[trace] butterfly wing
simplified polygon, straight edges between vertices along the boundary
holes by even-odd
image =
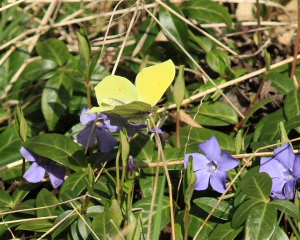
[[[127,103],[138,100],[137,99],[137,94],[136,87],[127,79],[126,78],[114,75],[112,75],[105,77],[95,88],[96,97],[99,105],[99,106],[104,103],[104,104],[108,104],[108,99],[110,103],[109,105],[110,105],[114,106],[114,102],[118,105],[117,103]]]
[[[175,66],[171,59],[162,63],[149,67],[142,69],[140,73],[137,75],[135,85],[136,85],[138,101],[141,101],[149,104],[153,106],[158,102],[168,87],[169,87],[173,80],[175,75]]]
[[[113,109],[105,111],[102,112],[107,113],[114,113],[119,115],[123,117],[124,118],[138,118],[146,112],[151,108],[150,104],[149,104],[142,102],[137,101],[133,101],[133,102],[119,106],[115,106]]]

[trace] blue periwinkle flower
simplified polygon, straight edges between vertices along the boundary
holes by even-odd
[[[63,183],[66,172],[65,168],[56,164],[55,162],[50,159],[40,156],[29,150],[24,147],[21,147],[20,151],[23,157],[28,160],[28,161],[33,162],[31,166],[26,171],[23,176],[28,182],[36,183],[41,181],[44,177],[46,172],[49,174],[50,180],[53,187],[56,188],[60,186]]]
[[[184,167],[186,168],[190,156],[193,156],[194,171],[197,177],[196,185],[195,186],[195,190],[205,190],[208,188],[209,182],[213,189],[220,193],[224,193],[226,189],[226,183],[227,171],[228,171],[238,166],[239,162],[237,159],[233,158],[230,154],[225,151],[222,151],[217,140],[215,136],[202,143],[198,147],[205,155],[197,153],[186,154],[184,160]]]
[[[265,172],[269,174],[272,179],[272,190],[271,197],[277,199],[293,199],[295,194],[296,186],[296,182],[299,177],[300,179],[300,157],[294,153],[290,144],[287,143],[282,146],[275,149],[274,152],[274,157],[262,157],[260,162],[261,162],[260,172]]]
[[[117,143],[117,141],[113,135],[109,132],[115,132],[120,131],[120,127],[112,125],[110,121],[106,115],[101,112],[99,117],[97,117],[97,114],[93,113],[92,114],[86,113],[89,109],[87,108],[83,108],[80,117],[80,121],[82,125],[86,126],[76,137],[76,141],[80,143],[86,147],[89,143],[89,147],[93,147],[96,139],[97,139],[99,147],[101,152],[109,152],[113,150]],[[93,131],[93,125],[96,120],[96,125]]]

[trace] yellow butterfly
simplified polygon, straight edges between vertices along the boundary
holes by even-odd
[[[88,113],[95,113],[100,112],[115,113],[120,115],[123,117],[130,117],[134,114],[144,113],[150,110],[160,99],[173,80],[175,75],[175,66],[171,59],[162,63],[142,69],[136,78],[135,85],[132,82],[125,78],[120,76],[112,75],[105,77],[95,88],[96,97],[99,107],[92,108]]]

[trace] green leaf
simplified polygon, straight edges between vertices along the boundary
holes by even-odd
[[[25,142],[27,137],[27,132],[28,128],[27,123],[22,110],[20,106],[19,105],[16,107],[15,120],[15,129],[22,141]]]
[[[0,189],[0,208],[4,207],[7,208],[7,207],[9,208],[13,208],[13,202],[10,195],[5,191],[2,189]]]
[[[187,167],[185,171],[184,180],[184,201],[186,205],[189,209],[191,205],[191,199],[194,192],[195,187],[197,179],[197,177],[194,171],[193,165],[194,166],[193,162],[193,158],[190,156],[188,160]]]
[[[287,132],[288,132],[293,129],[298,129],[300,126],[300,115],[298,116],[296,116],[285,122],[284,126]]]
[[[56,239],[56,237],[71,225],[78,216],[76,212],[73,212],[72,210],[68,210],[66,211],[60,215],[55,219],[54,224],[55,225],[59,223],[58,227],[55,229],[51,236],[53,238],[51,239]],[[69,216],[67,215],[72,214]]]
[[[232,225],[234,229],[238,229],[246,220],[249,214],[249,213],[254,206],[262,202],[261,200],[254,198],[253,199],[249,199],[244,202],[241,204],[239,206],[235,212],[234,213],[232,220]]]
[[[53,228],[53,223],[48,220],[41,219],[37,219],[37,220],[25,222],[19,226],[18,225],[17,230],[25,230],[30,231],[43,232],[47,232],[52,226]]]
[[[237,229],[233,229],[231,226],[231,222],[228,222],[224,224],[218,224],[214,231],[212,233],[209,237],[209,240],[224,240],[235,239],[235,237],[244,229],[241,227]]]
[[[19,151],[22,143],[19,137],[16,133],[14,128],[12,127],[6,127],[4,131],[0,134],[0,157],[1,155],[0,167],[6,166],[6,165],[11,163],[19,159],[21,159],[21,155]]]
[[[243,129],[239,130],[236,136],[235,144],[236,154],[239,154],[243,149],[244,145],[243,142],[244,144],[243,135],[243,130],[241,130]]]
[[[276,224],[277,220],[277,212],[276,208],[268,204],[264,204],[262,203],[253,207],[249,213],[246,223],[245,228],[245,239],[257,240],[266,239],[270,239],[275,229]]]
[[[290,91],[286,96],[283,109],[284,109],[284,113],[287,119],[290,120],[295,117],[300,115],[300,89],[296,90],[297,89]],[[299,132],[300,131],[300,127],[295,129]]]
[[[169,32],[180,44],[182,46],[186,49],[188,48],[188,40],[187,42],[188,31],[187,24],[165,8],[161,8],[159,12],[159,18],[160,22]],[[170,2],[166,2],[165,4],[167,5],[176,12],[181,15],[183,15],[181,11],[177,6]],[[164,34],[168,37],[172,41],[168,34]]]
[[[91,222],[89,218],[87,216],[83,215],[83,219],[84,217],[85,223],[82,218],[79,217],[78,220],[77,224],[78,230],[80,234],[83,239],[87,239],[91,232],[90,228],[87,226],[91,226]]]
[[[220,146],[223,150],[230,151],[235,151],[234,146],[234,139],[227,135],[221,132],[209,129],[203,128],[192,128],[192,129],[188,126],[181,128],[180,135],[181,136],[180,141],[183,143],[188,142],[188,145],[187,152],[194,152],[198,149],[198,145],[202,142],[206,141],[207,140],[213,136],[216,136],[220,145]],[[177,136],[174,136],[171,138],[174,143],[177,140],[173,141],[173,139]]]
[[[277,226],[272,236],[271,240],[288,240],[290,239],[284,231],[278,226]]]
[[[48,59],[49,59],[55,62],[60,66],[61,66],[65,65],[68,59],[69,55],[68,49],[67,48],[65,44],[61,41],[55,38],[51,38],[37,44],[36,49],[39,55],[43,57],[41,58]]]
[[[218,49],[214,49],[207,54],[206,55],[206,59],[207,63],[212,70],[218,73],[222,76],[226,74],[226,69],[230,67],[230,61],[228,56],[225,52]]]
[[[248,195],[249,196],[262,200],[262,201],[267,202],[269,198],[271,191],[272,185],[272,181],[270,177],[267,173],[260,173],[256,175],[246,179],[241,182],[241,191]]]
[[[276,200],[273,200],[270,204],[279,210],[289,215],[297,220],[300,220],[300,212],[296,205],[290,201],[289,200],[285,200],[280,199]]]
[[[77,144],[69,138],[63,135],[57,134],[43,134],[45,135],[40,135],[29,139],[25,142],[23,146],[39,155],[44,157],[49,158],[75,171],[85,171],[87,168],[87,159],[83,151],[78,144]]]
[[[130,141],[130,153],[134,158],[136,160],[142,160],[146,162],[147,163],[151,163],[153,160],[154,149],[155,145],[153,141],[151,141],[149,137],[142,137],[139,135]]]
[[[280,140],[279,130],[278,126],[279,122],[281,122],[285,123],[286,119],[285,117],[283,108],[281,108],[276,111],[264,117],[258,124],[255,130],[254,137],[254,141],[263,141]]]
[[[93,222],[92,223],[92,228],[97,235],[100,239],[111,239],[118,234],[120,224],[122,220],[121,211],[118,205],[114,199],[113,203],[110,209],[98,214],[98,216],[94,218]]]
[[[61,212],[55,211],[57,207],[58,206],[55,206],[47,208],[42,208],[44,207],[54,205],[58,205],[59,203],[59,202],[56,197],[47,190],[48,189],[43,188],[38,194],[36,198],[36,207],[39,208],[41,207],[42,209],[37,210],[37,216],[39,217],[43,217],[54,216],[60,213]]]
[[[67,75],[63,74],[58,74],[48,80],[42,94],[42,111],[49,129],[50,131],[54,130],[60,118],[68,106],[71,98],[72,92],[72,81]]]
[[[91,54],[91,49],[89,41],[87,37],[86,31],[84,27],[81,27],[79,31],[79,32],[75,33],[77,34],[78,41],[78,45],[80,53],[80,54],[83,58],[85,61],[86,65],[88,65],[90,60]],[[85,70],[88,71],[88,69]]]
[[[238,123],[238,117],[236,111],[228,104],[221,102],[204,102],[201,106],[199,110],[199,114],[197,115],[195,119],[198,123],[202,125],[213,126],[225,126],[232,125]],[[198,107],[197,107],[193,109],[192,108],[191,115],[193,115],[198,111]]]
[[[271,85],[277,89],[279,94],[286,94],[291,91],[295,89],[295,86],[293,80],[287,76],[284,75],[279,73],[274,72],[270,72],[267,79],[272,81],[272,83]]]
[[[20,186],[14,190],[14,191],[11,198],[13,202],[13,208],[16,208],[27,195],[33,190],[39,187],[42,184],[36,183],[34,184],[27,184]]]
[[[164,188],[165,186],[161,184],[157,184],[159,185],[155,186],[156,171],[156,168],[143,168],[145,169],[141,169],[140,174],[139,182],[142,192],[145,197],[149,197],[153,195],[153,188],[156,187],[157,189],[157,193],[156,191],[157,195],[161,188]],[[162,168],[159,170],[158,183],[160,183],[162,182],[164,177],[163,172],[164,172]]]
[[[133,213],[137,217],[140,213],[141,215],[142,227],[146,230],[148,226],[148,224],[150,217],[155,218],[155,216],[159,213],[157,212],[158,206],[158,201],[156,197],[156,202],[152,203],[151,202],[152,198],[152,196],[150,196],[139,200],[133,204],[132,208],[138,209],[142,209]],[[159,229],[162,230],[170,221],[170,201],[168,197],[163,197],[163,202],[160,207],[161,211],[160,210],[161,218],[161,223]],[[153,212],[151,217],[150,212],[151,204],[155,204],[154,205]],[[153,229],[154,223],[153,219],[152,218],[151,225],[151,229]]]
[[[214,23],[218,22],[225,23],[229,29],[232,27],[232,21],[230,15],[226,9],[218,3],[214,2],[210,0],[191,0],[184,2],[181,6],[181,8],[185,15],[196,19],[199,24],[204,23]]]
[[[275,99],[273,98],[268,98],[270,99],[265,99],[261,101],[260,101],[253,106],[249,112],[245,117],[243,121],[243,125],[244,127],[250,117],[253,116],[254,113],[262,107],[267,104],[273,101]]]
[[[184,100],[185,91],[185,87],[184,70],[184,65],[180,65],[180,66],[179,70],[178,75],[175,81],[173,91],[174,100],[176,104],[177,108],[177,111],[179,111],[183,100]]]
[[[222,201],[215,210],[212,214],[212,215],[216,217],[224,220],[228,220],[231,218],[231,214],[230,212],[232,208],[232,205],[225,201]],[[218,200],[214,198],[204,197],[202,198],[194,199],[194,201],[193,201],[196,205],[204,210],[208,213],[210,213],[213,208],[214,208],[218,201]]]
[[[45,59],[40,59],[29,63],[23,71],[21,76],[25,79],[29,81],[38,81],[44,79],[44,77],[46,74],[48,78],[52,77],[54,75],[54,71],[53,70],[57,68],[57,64],[54,61]]]
[[[63,192],[69,190],[73,192],[74,192],[78,197],[85,188],[86,190],[86,186],[87,184],[85,178],[88,176],[87,172],[83,172],[79,171],[79,172],[74,173],[67,178],[63,184],[60,190],[60,192]]]
[[[102,174],[98,180],[95,185],[94,192],[93,196],[97,197],[102,204],[106,203],[105,202],[105,201],[109,201],[113,198],[111,197],[116,197],[116,185],[114,181],[107,175],[106,174],[104,175]]]

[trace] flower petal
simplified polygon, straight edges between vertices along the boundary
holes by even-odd
[[[93,123],[96,119],[97,118],[97,114],[95,113],[85,113],[91,109],[85,107],[85,108],[82,109],[80,117],[80,121],[82,125],[87,126],[89,124],[93,124]]]
[[[53,163],[49,164],[50,165],[45,166],[46,171],[48,172],[51,183],[54,188],[57,188],[64,182],[64,178],[66,173],[66,169],[63,167]]]
[[[271,196],[274,200],[277,199],[286,199],[286,198],[282,193],[276,192],[271,192]]]
[[[300,156],[296,155],[295,156],[295,160],[294,164],[293,173],[294,178],[298,179],[299,177],[300,179]]]
[[[85,146],[87,146],[89,139],[90,138],[89,146],[89,147],[93,147],[95,142],[96,135],[95,133],[96,129],[95,128],[94,132],[91,137],[90,136],[90,135],[92,131],[92,124],[90,124],[85,128],[75,137],[76,141],[80,143]]]
[[[282,192],[283,188],[287,181],[282,179],[283,178],[279,178],[275,177],[277,178],[272,178],[272,192],[276,192],[279,193],[283,192],[283,190]]]
[[[274,152],[274,158],[279,159],[277,160],[283,164],[281,165],[283,165],[291,171],[293,170],[294,163],[295,157],[295,155],[292,149],[290,144],[288,143],[287,143],[282,146],[275,149]]]
[[[211,175],[212,174],[205,169],[201,169],[203,170],[199,170],[195,172],[195,173],[197,177],[195,188],[195,190],[201,191],[202,190],[206,190],[208,188],[209,180],[209,179]]]
[[[212,162],[206,158],[207,157],[202,154],[198,153],[193,153],[189,154],[186,154],[184,160],[184,166],[186,169],[188,161],[190,156],[194,157],[193,158],[194,170],[195,172],[199,170],[205,169],[210,170],[211,173],[212,171],[212,167],[211,169]]]
[[[41,166],[34,162],[27,170],[24,174],[23,177],[29,182],[36,183],[41,181],[44,177],[45,173],[45,169]]]
[[[239,161],[231,156],[230,154],[225,151],[224,151],[221,157],[217,162],[217,166],[219,171],[228,171],[234,168],[239,165]]]
[[[295,194],[296,180],[298,180],[294,178],[292,179],[291,179],[285,184],[284,189],[284,195],[285,195],[287,199],[293,199]]]
[[[123,128],[124,127],[113,125],[112,125],[111,121],[108,116],[102,113],[100,113],[100,120],[101,118],[103,123],[102,123],[104,128],[108,130],[110,132],[117,132],[122,130]],[[118,114],[115,114],[112,116],[116,115]]]
[[[225,172],[217,171],[213,173],[210,178],[210,183],[213,189],[220,193],[224,193],[226,189],[226,181],[227,173]]]
[[[263,163],[260,167],[260,172],[265,172],[269,174],[271,178],[280,178],[284,181],[288,181],[289,179],[289,172],[279,161],[274,158],[261,158],[261,163]]]
[[[25,147],[21,147],[20,150],[21,153],[23,157],[29,161],[34,162],[39,160],[39,155],[36,154],[30,150],[26,149]]]
[[[222,151],[220,147],[216,137],[214,136],[212,137],[206,141],[202,143],[198,146],[200,150],[204,153],[209,160],[216,162],[220,159]]]
[[[109,152],[113,150],[117,143],[116,139],[115,138],[112,134],[108,132],[104,129],[100,129],[99,128],[95,131],[99,146],[101,152]]]

